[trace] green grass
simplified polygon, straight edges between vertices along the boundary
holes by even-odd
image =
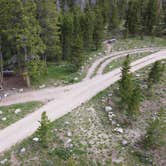
[[[166,38],[162,38],[156,37],[152,39],[152,37],[145,36],[143,40],[140,39],[140,37],[136,37],[124,39],[118,39],[113,48],[113,50],[123,50],[135,48],[148,47],[153,47],[157,46],[162,47],[164,46],[165,48],[166,44]]]
[[[2,129],[8,126],[24,117],[29,113],[33,112],[35,110],[41,106],[42,106],[42,103],[40,102],[27,102],[29,103],[17,104],[9,106],[1,107],[0,106],[0,111],[2,111],[2,114],[0,116],[0,129]],[[20,112],[16,114],[15,111],[17,109],[21,109],[21,112]],[[3,118],[6,117],[6,120],[4,121],[1,119]]]
[[[103,51],[103,48],[102,48],[97,51],[90,52],[84,53],[84,57],[85,61],[83,67],[84,65],[84,69],[76,72],[72,72],[70,66],[70,64],[66,62],[57,63],[53,63],[49,62],[47,65],[47,70],[46,74],[44,74],[37,79],[37,81],[33,82],[33,86],[36,87],[43,84],[50,85],[54,85],[55,83],[58,85],[64,84],[68,84],[78,82],[82,80],[86,75],[86,73],[91,64],[98,58],[98,53]],[[76,76],[79,79],[75,80]]]
[[[121,58],[113,60],[109,65],[108,64],[104,71],[104,73],[106,73],[116,68],[121,67],[126,57],[121,57]],[[151,54],[151,52],[147,52],[145,53],[139,53],[131,55],[130,54],[131,60],[131,62],[139,59]]]

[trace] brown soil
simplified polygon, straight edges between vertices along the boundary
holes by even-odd
[[[26,86],[26,85],[22,77],[18,75],[13,75],[15,76],[9,76],[4,78],[3,86],[4,90],[10,90],[14,88],[18,89],[23,88],[27,87]]]

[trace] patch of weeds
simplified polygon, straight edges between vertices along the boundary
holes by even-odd
[[[0,129],[4,128],[17,121],[24,117],[29,113],[30,113],[34,111],[38,108],[42,106],[42,103],[40,102],[30,102],[26,103],[18,104],[8,106],[0,107],[1,114],[0,115],[0,119],[1,119],[0,122]],[[17,113],[14,111],[18,110],[18,113]],[[6,118],[6,120],[3,120],[4,119],[2,118]]]

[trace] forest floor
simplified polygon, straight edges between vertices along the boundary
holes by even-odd
[[[166,109],[166,71],[164,74],[161,82],[154,87],[152,97],[147,97],[147,78],[151,65],[150,65],[134,73],[136,79],[140,82],[142,90],[144,94],[144,101],[142,102],[140,112],[135,120],[132,120],[130,125],[125,125],[124,121],[125,119],[123,110],[119,109],[118,105],[119,101],[118,92],[118,83],[116,83],[105,90],[86,103],[81,105],[81,106],[70,113],[53,122],[51,140],[47,148],[42,148],[38,141],[34,141],[35,135],[34,135],[15,146],[0,157],[0,161],[5,161],[5,165],[10,165],[14,166],[21,165],[33,166],[38,165],[47,166],[45,165],[54,166],[55,162],[59,166],[126,166],[131,166],[135,165],[140,166],[166,166],[166,161],[165,154],[166,150],[165,146],[150,149],[146,150],[139,146],[138,142],[145,136],[149,122],[153,120],[161,109]],[[113,114],[112,119],[108,116]],[[166,63],[165,59],[162,63]],[[106,111],[109,107],[110,111]],[[120,129],[117,131],[114,129]]]

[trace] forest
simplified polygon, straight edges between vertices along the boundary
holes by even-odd
[[[27,85],[30,86],[36,80],[44,74],[47,74],[47,69],[49,62],[54,62],[56,65],[62,61],[67,62],[69,72],[74,72],[79,70],[85,59],[84,54],[101,48],[102,41],[108,38],[125,38],[139,36],[143,40],[144,36],[162,36],[166,35],[166,1],[156,0],[102,0],[90,1],[60,0],[57,1],[53,0],[1,0],[0,3],[0,80],[1,89],[3,86],[3,77],[7,74],[16,73],[23,77]]]

